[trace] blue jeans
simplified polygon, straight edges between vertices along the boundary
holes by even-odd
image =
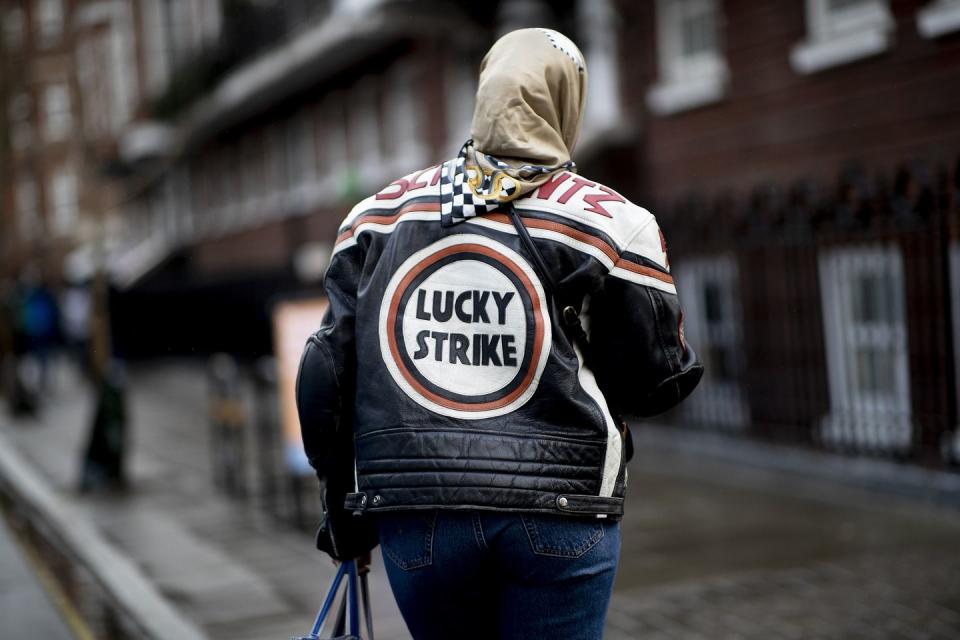
[[[602,519],[486,511],[429,510],[379,514],[381,548],[390,583],[402,615],[415,640],[493,640],[497,639],[600,640],[612,589],[620,548],[620,528],[618,522]]]

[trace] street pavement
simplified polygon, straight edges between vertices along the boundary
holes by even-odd
[[[751,469],[722,460],[649,446],[642,446],[631,465],[621,561],[605,637],[610,640],[841,639],[960,639],[960,513],[771,470]],[[89,391],[67,370],[60,370],[41,417],[31,420],[0,419],[0,430],[55,488],[83,510],[109,540],[132,558],[167,597],[214,638],[285,638],[306,632],[334,568],[313,547],[308,535],[284,528],[244,502],[224,497],[212,485],[209,464],[206,383],[201,366],[178,361],[135,368],[130,373],[131,491],[98,497],[75,494],[80,458],[92,409]],[[380,559],[376,558],[371,585],[380,640],[409,638],[391,597]],[[676,438],[697,437],[693,432],[677,430]]]
[[[72,640],[74,636],[43,588],[35,570],[26,559],[24,551],[18,544],[4,519],[0,513],[0,637],[4,640],[34,640],[41,638],[48,640]]]

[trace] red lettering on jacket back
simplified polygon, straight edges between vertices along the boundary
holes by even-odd
[[[442,165],[439,166],[433,166],[416,173],[413,178],[409,180],[402,178],[396,180],[375,195],[375,200],[391,200],[396,199],[408,191],[416,190],[428,186],[428,182],[423,178],[429,171],[436,171],[429,183],[433,187],[439,182]]]
[[[626,202],[625,198],[608,187],[601,185],[597,185],[600,190],[605,194],[597,194],[595,193],[584,196],[583,201],[591,206],[585,207],[585,211],[594,212],[612,219],[612,215],[599,203],[611,201],[622,203]]]
[[[573,184],[558,200],[559,203],[564,204],[581,189],[587,186],[591,187],[596,186],[596,183],[576,176],[573,180]]]
[[[395,199],[399,197],[409,189],[410,183],[402,178],[394,181],[375,196],[375,200]],[[396,187],[396,191],[388,191],[392,187]]]
[[[550,198],[559,185],[566,181],[571,174],[567,172],[563,172],[554,176],[540,186],[537,192],[537,198],[545,200]]]

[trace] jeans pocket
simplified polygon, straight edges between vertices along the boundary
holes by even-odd
[[[559,557],[578,558],[584,555],[604,537],[604,528],[599,522],[585,518],[539,515],[526,515],[521,516],[525,530],[533,552],[538,555]]]
[[[400,568],[404,570],[411,570],[431,565],[433,556],[433,544],[437,515],[436,511],[411,511],[409,512],[384,513],[378,514],[380,540],[384,555]]]

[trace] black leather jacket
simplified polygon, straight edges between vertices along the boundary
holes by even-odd
[[[446,228],[440,224],[439,166],[405,176],[356,206],[342,224],[325,281],[330,306],[320,329],[307,341],[297,391],[306,455],[322,477],[356,451],[347,508],[360,511],[430,508],[471,508],[621,516],[626,477],[622,437],[608,407],[608,399],[625,414],[652,415],[675,405],[695,387],[703,370],[683,336],[682,317],[661,234],[653,215],[606,187],[570,173],[561,174],[514,204],[565,296],[583,304],[592,353],[582,355],[564,331],[550,299],[506,214],[486,214]]]

